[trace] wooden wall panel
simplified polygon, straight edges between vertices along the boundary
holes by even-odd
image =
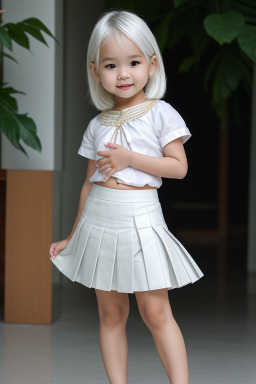
[[[5,250],[5,217],[6,195],[6,171],[1,169],[0,170],[0,321],[3,321],[4,303],[4,280],[5,260],[5,256],[4,258]]]
[[[52,239],[52,192],[53,172],[47,171],[7,170],[6,201],[6,232],[5,255],[5,298],[4,321],[7,322],[28,323],[47,324],[51,323],[52,317],[51,311],[52,303],[52,265],[48,252]]]

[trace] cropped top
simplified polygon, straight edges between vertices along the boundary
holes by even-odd
[[[144,102],[120,111],[106,110],[95,116],[89,123],[84,133],[81,145],[78,151],[79,155],[92,159],[96,161],[104,157],[97,154],[98,151],[114,150],[104,146],[104,142],[114,142],[121,145],[127,149],[139,153],[155,157],[165,157],[163,149],[166,144],[178,138],[182,139],[183,144],[192,136],[180,114],[168,103],[163,100],[157,99],[148,99]],[[147,185],[159,188],[162,184],[162,178],[129,166],[111,175],[116,178],[118,183],[141,187]],[[105,175],[112,168],[108,168],[101,172],[97,168],[95,172],[89,180],[91,182],[98,182],[102,181]]]

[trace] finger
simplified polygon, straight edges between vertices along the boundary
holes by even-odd
[[[55,249],[52,253],[51,257],[54,258],[55,258]]]
[[[117,172],[112,168],[112,170],[106,174],[104,178],[103,179],[104,182],[108,180],[109,176],[110,177],[115,173]]]
[[[54,252],[55,245],[53,244],[52,244],[49,251],[50,256],[52,256]]]
[[[99,167],[105,163],[103,162],[107,160],[107,161],[109,160],[105,157],[103,157],[99,159],[96,161],[96,166]]]
[[[110,159],[108,158],[103,158],[105,159],[100,159],[100,161],[98,161],[97,166],[97,167],[101,167],[101,166],[106,164],[106,163],[110,162]]]
[[[110,162],[106,163],[100,167],[99,168],[99,172],[101,172],[109,168],[113,169],[112,168]]]
[[[55,244],[53,242],[50,247],[50,252],[52,252],[55,246]]]
[[[105,143],[103,144],[109,148],[113,148],[114,149],[122,146],[122,145],[115,143],[114,143],[108,142],[110,143]]]
[[[109,151],[99,151],[96,153],[100,156],[106,157],[109,156]]]

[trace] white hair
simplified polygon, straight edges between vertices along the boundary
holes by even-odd
[[[149,63],[151,58],[155,54],[157,58],[157,66],[154,75],[148,79],[148,81],[144,88],[145,95],[147,99],[162,98],[166,91],[166,76],[162,57],[155,37],[144,20],[131,11],[118,10],[108,11],[102,14],[95,25],[90,38],[87,51],[87,76],[89,88],[89,94],[92,104],[99,110],[112,109],[115,104],[115,97],[102,86],[101,82],[97,83],[92,74],[90,67],[90,62],[94,63],[98,72],[100,48],[102,42],[114,34],[118,42],[124,35],[134,42],[143,53]]]

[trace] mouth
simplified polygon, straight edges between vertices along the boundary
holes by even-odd
[[[133,84],[125,84],[117,87],[124,90],[130,89],[131,88]]]

